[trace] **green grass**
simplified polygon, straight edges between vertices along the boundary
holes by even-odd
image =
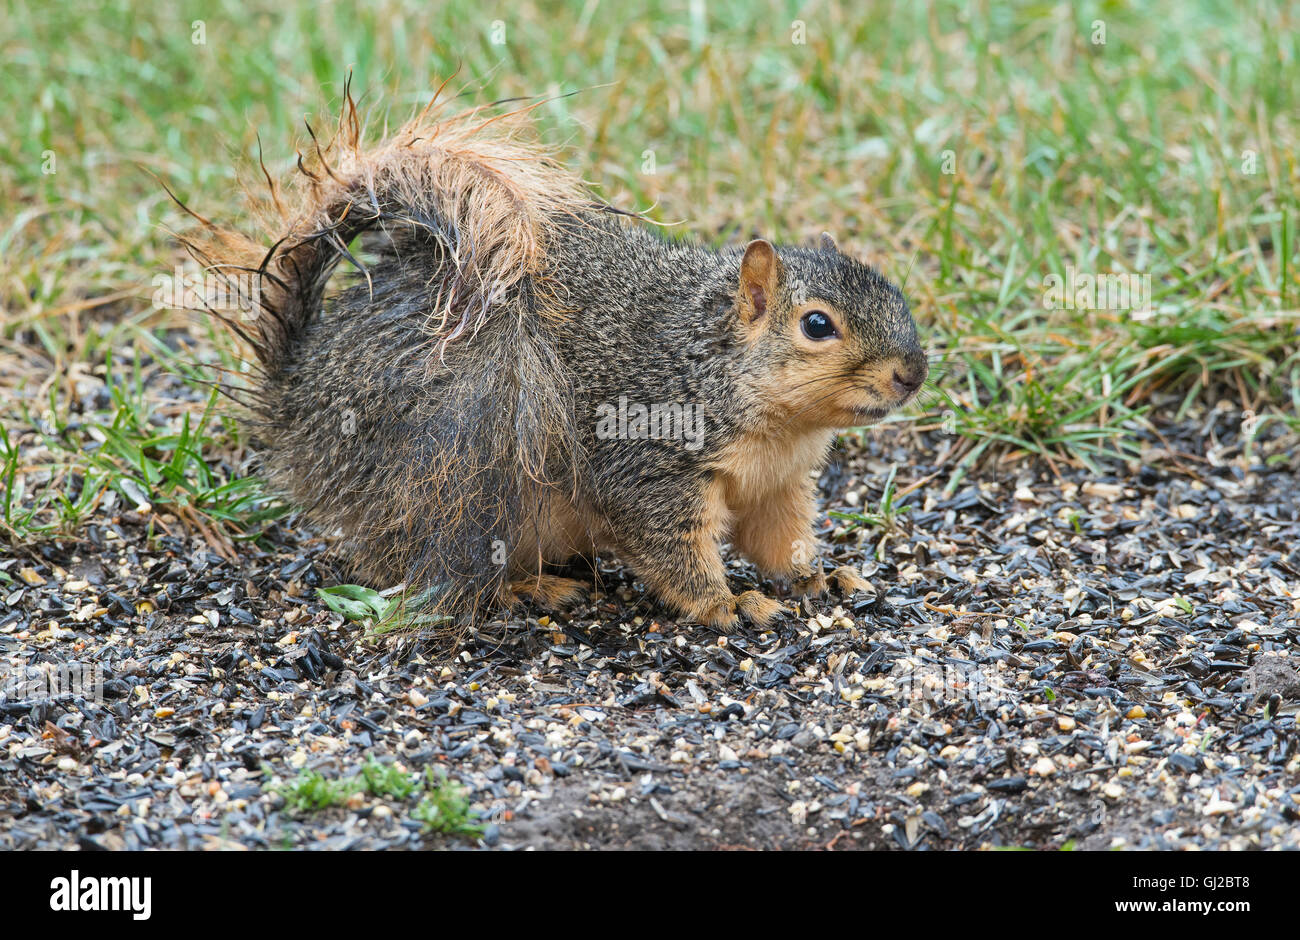
[[[882,488],[882,494],[875,512],[831,511],[827,514],[833,519],[850,524],[848,528],[865,527],[878,527],[892,532],[896,527],[900,516],[912,507],[897,502],[898,496],[896,483],[897,465],[893,465]]]
[[[314,812],[345,805],[356,794],[363,793],[400,804],[414,798],[419,798],[409,812],[409,817],[421,823],[425,831],[461,838],[478,838],[484,828],[474,815],[464,789],[429,767],[423,774],[408,772],[396,766],[369,758],[355,776],[331,780],[318,771],[304,768],[289,782],[267,785],[266,789],[283,795],[287,810],[300,813]]]
[[[188,525],[202,523],[218,541],[257,531],[261,517],[282,512],[245,478],[241,434],[212,409],[207,366],[238,370],[231,343],[209,323],[150,304],[156,280],[184,260],[167,231],[187,226],[151,172],[202,214],[229,220],[237,215],[238,174],[255,181],[259,135],[271,171],[288,173],[307,118],[326,127],[348,69],[373,129],[406,116],[450,73],[472,101],[584,89],[536,110],[543,136],[565,150],[609,200],[718,241],[760,234],[799,242],[829,229],[842,245],[904,282],[943,376],[928,413],[906,419],[944,428],[958,441],[949,457],[950,486],[982,459],[1017,452],[1090,465],[1135,455],[1139,430],[1223,399],[1252,416],[1253,442],[1297,430],[1295,389],[1300,383],[1296,125],[1300,23],[1289,4],[1161,1],[1137,6],[937,2],[934,6],[720,1],[647,3],[638,16],[622,5],[379,2],[365,6],[215,2],[193,9],[119,1],[75,11],[11,1],[1,42],[11,123],[0,140],[0,467],[6,482],[4,529],[15,540],[72,530],[108,491],[130,503],[138,491]],[[1122,309],[1049,307],[1049,278],[1073,273],[1150,278],[1150,317]],[[76,389],[89,381],[109,388],[111,406],[84,413]]]
[[[0,531],[27,537],[48,536],[75,528],[102,506],[106,495],[114,492],[116,505],[126,509],[146,507],[175,516],[208,535],[217,549],[228,535],[238,538],[255,536],[263,524],[286,515],[287,506],[266,497],[259,479],[238,474],[228,458],[229,442],[237,436],[230,418],[219,416],[217,389],[210,389],[200,411],[188,401],[175,410],[175,420],[166,420],[166,404],[148,390],[139,350],[130,369],[115,378],[111,352],[105,355],[107,407],[71,413],[60,405],[57,390],[52,387],[44,402],[17,401],[17,410],[48,462],[34,474],[28,472],[17,440],[0,424],[0,479],[4,484]],[[29,494],[33,475],[37,484]],[[184,368],[180,362],[168,368]],[[47,406],[38,413],[35,405]]]
[[[411,813],[412,818],[422,823],[426,832],[436,832],[455,837],[475,838],[482,834],[483,828],[472,815],[468,801],[463,790],[435,773],[432,768],[427,768],[425,774],[425,786],[420,801]]]
[[[331,780],[314,770],[304,769],[289,783],[270,787],[273,791],[283,796],[288,810],[296,812],[312,812],[343,805],[355,793],[361,790],[355,778],[344,780]]]

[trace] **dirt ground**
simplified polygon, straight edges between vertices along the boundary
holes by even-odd
[[[871,513],[892,464],[909,506],[885,526],[827,523],[828,563],[858,565],[874,591],[804,603],[766,632],[746,627],[730,636],[673,621],[613,559],[602,559],[591,600],[570,611],[520,610],[483,625],[450,660],[429,639],[379,640],[321,603],[314,590],[343,576],[325,542],[286,524],[229,560],[176,521],[108,504],[78,538],[12,548],[0,562],[0,663],[0,848],[717,848],[938,849],[1022,846],[1041,848],[1299,848],[1300,760],[1294,716],[1299,690],[1300,531],[1294,441],[1277,437],[1244,456],[1235,441],[1240,416],[1218,408],[1153,436],[1142,458],[1102,475],[1024,458],[987,464],[945,495],[953,438],[882,430],[843,447],[821,480],[827,509]],[[368,757],[416,771],[431,766],[463,786],[484,827],[479,838],[432,833],[411,813],[417,799],[361,794],[321,811],[291,809],[281,788],[307,767],[333,780],[354,774]],[[754,583],[753,571],[735,562],[736,583]]]

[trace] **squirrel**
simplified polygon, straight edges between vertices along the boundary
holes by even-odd
[[[842,253],[828,234],[816,248],[757,241],[717,251],[691,240],[668,240],[636,217],[603,203],[531,133],[524,106],[505,113],[489,104],[447,114],[437,95],[421,113],[378,144],[366,145],[352,96],[346,91],[335,137],[305,159],[287,188],[268,180],[271,246],[198,217],[208,232],[186,245],[214,273],[255,277],[258,306],[249,329],[222,315],[252,346],[258,362],[250,416],[269,482],[325,530],[343,532],[345,552],[361,577],[383,585],[404,582],[424,609],[460,623],[525,597],[560,608],[585,594],[584,582],[554,573],[570,562],[612,550],[679,619],[729,631],[741,615],[764,627],[784,608],[757,590],[732,593],[721,549],[726,541],[766,577],[807,595],[829,588],[816,548],[815,471],[826,461],[836,430],[875,422],[914,397],[929,371],[909,306],[900,290],[873,269]],[[830,577],[846,593],[867,583],[847,566]],[[326,286],[344,259],[359,270],[348,287]]]

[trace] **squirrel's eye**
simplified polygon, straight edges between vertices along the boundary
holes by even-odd
[[[830,317],[822,311],[815,310],[804,314],[801,320],[802,331],[806,337],[812,340],[823,340],[838,336],[837,331]]]

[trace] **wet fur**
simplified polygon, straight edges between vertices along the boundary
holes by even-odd
[[[779,247],[765,270],[766,307],[759,316],[742,277],[742,249],[714,251],[692,242],[671,241],[602,207],[570,172],[530,141],[520,117],[477,110],[441,117],[435,105],[378,146],[366,147],[350,97],[333,140],[304,160],[295,186],[271,189],[270,246],[215,227],[190,247],[215,271],[260,271],[262,309],[249,338],[261,367],[252,416],[270,480],[326,531],[340,530],[359,573],[377,583],[407,582],[423,606],[460,620],[527,594],[547,604],[571,600],[573,583],[543,576],[545,566],[611,548],[639,574],[648,588],[684,617],[728,628],[739,613],[766,623],[781,607],[759,594],[732,595],[719,551],[727,538],[773,577],[812,577],[814,490],[809,474],[823,463],[833,429],[826,403],[865,395],[862,376],[921,356],[907,302],[887,280],[832,248]],[[693,452],[677,440],[608,440],[597,435],[598,408],[622,396],[633,402],[693,404],[704,408],[704,446]],[[834,311],[852,331],[842,351],[823,361],[798,348],[796,283]],[[325,284],[358,235],[375,258],[347,289],[326,297]]]

